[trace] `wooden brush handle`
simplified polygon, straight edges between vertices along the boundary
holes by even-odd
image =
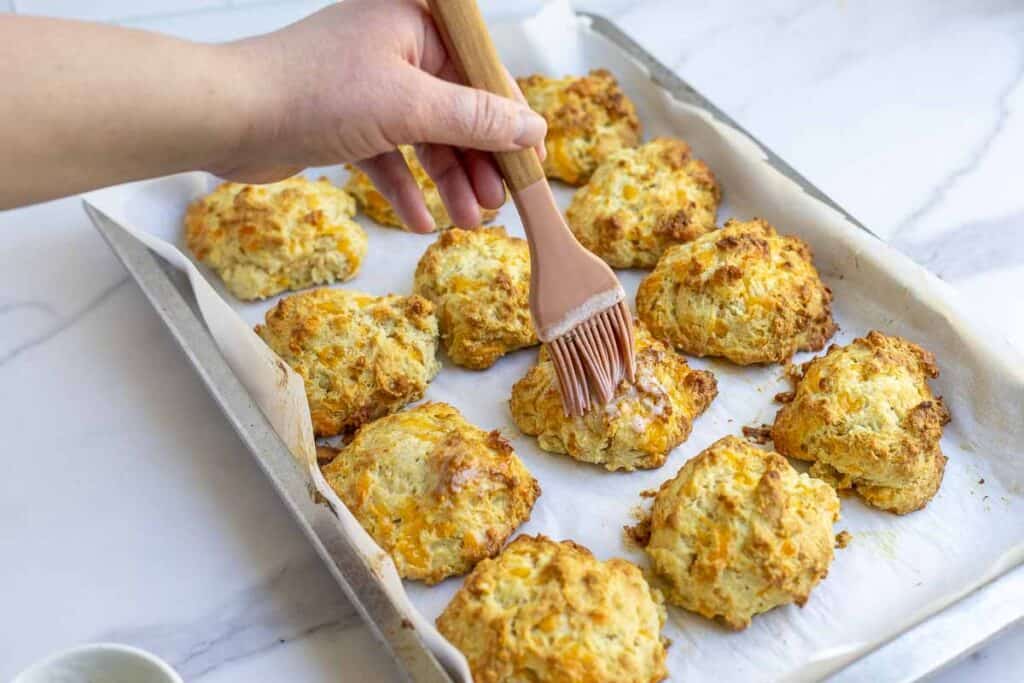
[[[470,86],[512,99],[516,99],[515,90],[499,58],[477,4],[475,0],[428,0],[429,7],[450,57],[462,73]],[[511,190],[518,191],[544,177],[544,172],[536,153],[533,149],[511,152],[495,152],[494,156]]]

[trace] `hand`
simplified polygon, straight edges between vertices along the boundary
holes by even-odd
[[[544,118],[531,111],[522,99],[514,101],[461,85],[426,6],[417,0],[346,0],[274,33],[221,46],[262,97],[255,98],[252,124],[229,155],[209,169],[220,175],[247,182],[265,182],[287,177],[307,166],[354,162],[370,177],[411,230],[424,233],[435,229],[418,187],[396,146],[415,143],[419,160],[435,182],[454,223],[468,228],[480,224],[480,207],[497,208],[505,201],[505,189],[489,151],[510,151],[533,147],[543,156]]]

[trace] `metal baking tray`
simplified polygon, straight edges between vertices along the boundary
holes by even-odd
[[[243,441],[258,462],[343,591],[396,662],[407,680],[426,683],[453,681],[385,593],[372,570],[343,535],[328,508],[313,501],[303,473],[254,401],[228,366],[203,322],[187,280],[101,212],[85,203],[86,213],[152,304]],[[830,676],[830,680],[846,682],[867,681],[907,682],[924,679],[964,657],[1024,618],[1024,566],[1002,575]],[[653,81],[682,101],[702,107],[723,121],[750,135],[737,123],[641,47],[608,19],[588,13],[577,13],[589,21],[592,29],[647,68]],[[770,164],[815,197],[833,207],[866,232],[872,232],[760,142]]]

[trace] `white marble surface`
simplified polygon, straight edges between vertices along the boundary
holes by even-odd
[[[259,680],[346,681],[392,680],[396,673],[331,580],[143,297],[83,215],[75,199],[0,213],[0,417],[5,473],[0,479],[0,681],[55,649],[89,641],[115,640],[151,649],[170,661],[189,681],[217,682]],[[1024,147],[1024,6],[1019,2],[905,0],[899,3],[777,0],[759,3],[602,0],[578,4],[607,14],[875,231],[972,297],[1016,343],[1024,347],[1024,174],[1016,157]],[[273,2],[107,1],[101,17],[203,40],[220,40],[273,28],[319,6],[319,0]],[[1024,679],[1024,627],[1017,628],[936,678],[945,681]],[[75,13],[84,3],[15,0],[17,10]],[[500,14],[525,3],[487,2],[489,13]]]

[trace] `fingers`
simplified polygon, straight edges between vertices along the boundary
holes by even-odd
[[[512,87],[516,100],[527,106],[529,106],[527,101],[516,80],[506,67],[502,66],[506,76]],[[543,139],[534,148],[541,162],[545,161],[546,155],[546,148]]]
[[[454,149],[448,146],[434,145],[416,145],[417,155],[423,167],[433,180],[454,224],[460,227],[469,228],[480,225],[481,219],[477,196],[465,169]]]
[[[503,205],[506,199],[506,193],[501,176],[491,154],[474,150],[465,150],[462,154],[462,162],[467,174],[478,204],[482,207],[488,209],[498,209]]]
[[[410,67],[406,77],[411,80],[409,110],[403,111],[397,123],[399,143],[423,142],[492,151],[516,151],[542,144],[546,131],[546,121],[520,102],[447,81]]]
[[[421,192],[399,151],[394,150],[359,162],[356,165],[367,174],[377,189],[383,194],[404,224],[413,232],[422,233],[432,232],[436,226],[426,206]]]

